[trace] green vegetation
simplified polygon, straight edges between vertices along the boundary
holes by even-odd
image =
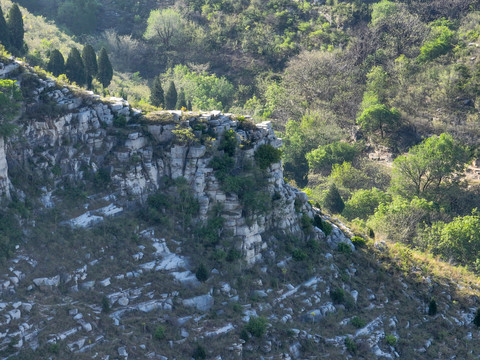
[[[269,144],[264,144],[259,147],[256,151],[254,157],[257,164],[262,170],[266,169],[271,165],[280,161],[281,157],[281,150],[277,149]]]
[[[250,319],[245,327],[245,328],[252,336],[260,338],[261,337],[266,333],[268,322],[266,318],[262,317],[250,317]]]
[[[13,54],[20,55],[24,53],[24,26],[22,14],[17,4],[13,4],[13,5],[9,10],[7,20],[7,26],[10,37],[9,46]]]
[[[176,109],[177,99],[177,92],[174,81],[170,81],[169,85],[165,93],[165,108],[171,110]]]
[[[162,82],[160,76],[158,76],[154,78],[152,85],[150,89],[150,103],[153,105],[157,107],[164,107],[165,96],[164,91],[162,86]]]
[[[113,76],[113,70],[109,57],[105,48],[101,48],[98,58],[98,67],[97,78],[104,88],[108,87],[110,84],[112,80]]]
[[[78,49],[74,47],[70,51],[68,55],[67,59],[65,63],[65,73],[70,81],[74,82],[80,86],[86,85],[86,79],[87,81],[85,67],[82,58]]]
[[[22,94],[17,84],[12,80],[0,79],[0,136],[7,137],[12,135],[16,129],[16,127],[12,122],[13,118],[17,115],[20,107],[20,103],[22,99]]]

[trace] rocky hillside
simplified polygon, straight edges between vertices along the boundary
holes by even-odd
[[[40,75],[27,66],[10,60],[2,74],[17,81],[23,94],[22,106],[14,120],[18,131],[0,144],[0,176],[4,205],[1,215],[1,246],[5,259],[1,266],[0,357],[16,359],[191,359],[267,359],[424,358],[459,359],[478,358],[480,333],[472,323],[477,304],[478,284],[476,278],[430,258],[425,258],[404,247],[357,238],[336,219],[331,219],[309,204],[305,194],[285,183],[277,149],[281,144],[268,123],[254,124],[244,118],[218,112],[203,113],[167,112],[144,114],[119,98],[104,99]]]

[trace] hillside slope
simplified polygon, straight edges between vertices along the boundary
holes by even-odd
[[[19,359],[84,359],[160,359],[209,358],[213,359],[402,358],[476,358],[480,353],[477,344],[480,333],[472,323],[478,300],[479,281],[472,275],[398,245],[348,240],[354,234],[310,205],[303,193],[285,184],[275,148],[281,144],[267,123],[256,126],[243,118],[217,112],[207,113],[162,112],[143,115],[121,99],[102,99],[91,93],[66,86],[38,74],[24,64],[5,59],[4,74],[19,82],[23,100],[14,119],[18,132],[6,140],[0,152],[1,184],[5,204],[1,213],[2,245],[2,290],[0,337],[2,358]],[[436,312],[427,305],[435,299]]]

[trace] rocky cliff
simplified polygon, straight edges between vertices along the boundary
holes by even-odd
[[[115,205],[122,208],[135,202],[143,203],[148,195],[162,187],[162,178],[176,179],[182,177],[186,179],[200,205],[199,221],[206,221],[216,203],[223,206],[220,216],[225,220],[224,227],[236,240],[238,247],[249,264],[259,259],[266,246],[265,235],[273,229],[301,236],[300,220],[303,214],[314,217],[306,195],[284,182],[280,162],[272,163],[265,173],[266,185],[262,190],[269,203],[268,210],[247,215],[237,193],[224,191],[211,165],[212,158],[224,151],[217,149],[227,131],[234,131],[237,150],[234,156],[234,162],[241,171],[242,164],[255,162],[254,155],[259,147],[268,144],[276,148],[281,147],[281,140],[276,137],[269,122],[259,124],[255,126],[242,118],[238,121],[234,116],[218,112],[200,113],[173,111],[150,114],[146,117],[138,110],[132,109],[125,100],[117,98],[101,99],[92,93],[68,88],[48,79],[42,79],[34,72],[28,70],[18,78],[26,98],[25,113],[19,122],[20,131],[17,136],[0,143],[0,189],[7,197],[16,186],[11,186],[7,162],[15,174],[22,174],[37,180],[35,184],[48,200],[46,206],[50,204],[50,195],[67,183],[77,185],[100,174],[109,179],[108,192],[115,200]],[[181,128],[193,137],[184,141],[174,133]],[[88,224],[89,217],[83,217]],[[99,217],[92,217],[93,222]]]

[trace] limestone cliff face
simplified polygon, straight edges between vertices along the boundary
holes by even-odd
[[[26,113],[21,124],[22,130],[5,144],[0,139],[0,191],[9,196],[10,186],[7,161],[16,172],[35,179],[37,185],[45,193],[49,193],[69,181],[73,183],[85,181],[87,177],[100,171],[111,179],[108,190],[121,206],[142,201],[161,186],[161,179],[165,177],[174,179],[182,177],[188,181],[200,203],[199,221],[206,221],[215,204],[220,203],[223,207],[221,216],[225,219],[224,226],[238,241],[236,245],[250,264],[260,258],[262,250],[266,247],[266,235],[272,229],[301,235],[300,218],[305,213],[312,217],[313,213],[305,194],[284,183],[281,163],[272,164],[266,172],[268,184],[265,190],[270,198],[275,198],[270,209],[264,213],[250,214],[248,220],[237,194],[223,192],[214,171],[210,166],[213,155],[219,152],[217,148],[226,131],[234,130],[238,140],[250,144],[244,149],[238,148],[235,158],[254,162],[254,154],[260,145],[269,144],[275,147],[281,146],[281,140],[277,138],[268,122],[244,130],[232,115],[223,114],[217,111],[206,113],[161,112],[155,115],[157,120],[144,118],[140,111],[132,109],[124,99],[114,98],[101,101],[99,97],[87,92],[74,93],[70,88],[58,86],[54,81],[30,77],[29,83],[37,85],[26,105]],[[175,128],[188,129],[198,137],[198,130],[192,126],[199,123],[211,134],[211,142],[207,145],[194,141],[183,143],[175,140]],[[49,112],[42,111],[46,104],[50,104]]]

